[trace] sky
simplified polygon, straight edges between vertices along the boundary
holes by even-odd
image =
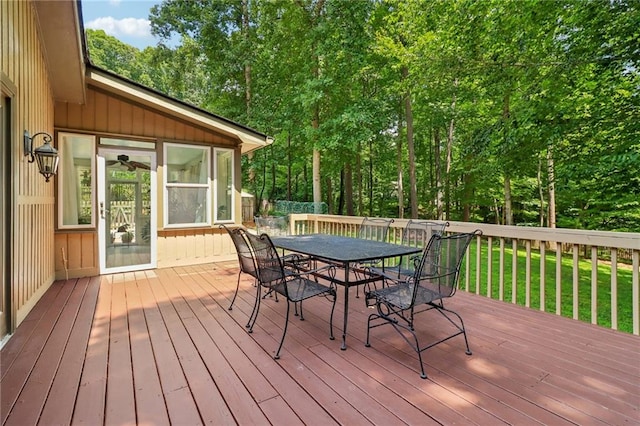
[[[152,6],[161,3],[161,1],[145,0],[81,0],[84,25],[85,29],[102,29],[109,35],[115,37],[121,41],[140,49],[150,46],[155,46],[159,40],[152,36],[150,30],[149,13]]]

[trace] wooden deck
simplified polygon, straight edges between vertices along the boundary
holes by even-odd
[[[226,310],[236,284],[236,262],[229,262],[55,282],[0,352],[0,416],[2,424],[145,424],[149,425],[234,424],[248,425],[339,424],[361,425],[432,424],[527,424],[628,425],[640,423],[640,338],[461,292],[448,304],[465,318],[473,356],[466,356],[461,336],[424,352],[427,381],[419,378],[417,357],[389,326],[372,330],[372,348],[364,348],[367,310],[362,299],[351,298],[348,350],[340,351],[340,339],[328,340],[329,303],[323,299],[305,301],[305,322],[292,319],[280,361],[272,358],[281,334],[286,304],[265,299],[253,335],[244,328],[256,293],[249,279],[243,277],[241,291],[233,311]],[[427,339],[442,321],[433,311],[424,315],[418,330]],[[335,315],[336,335],[340,335],[343,313],[340,293]]]

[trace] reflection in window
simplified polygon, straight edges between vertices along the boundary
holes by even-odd
[[[215,198],[216,200],[216,221],[225,221],[232,220],[233,210],[233,151],[225,149],[214,149],[215,156],[216,190]]]
[[[164,160],[165,164],[165,225],[207,225],[210,221],[208,212],[210,203],[209,174],[209,148],[205,147],[165,144]]]
[[[92,178],[94,174],[94,136],[64,133],[58,133],[58,148],[61,159],[58,181],[59,227],[93,227],[93,183]]]

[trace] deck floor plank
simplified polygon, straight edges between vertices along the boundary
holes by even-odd
[[[13,363],[21,354],[25,345],[30,342],[32,334],[38,331],[40,322],[43,317],[51,307],[65,283],[64,281],[53,282],[51,286],[29,313],[29,315],[24,319],[20,325],[21,333],[15,333],[5,344],[2,348],[2,358],[0,358],[0,381],[4,378],[5,374],[10,371],[10,368]],[[71,283],[76,280],[70,280]],[[35,337],[36,341],[39,338]]]
[[[136,273],[135,281],[129,281],[125,283],[125,290],[127,305],[131,351],[131,359],[133,374],[136,409],[136,418],[139,423],[154,425],[166,425],[170,424],[169,418],[162,392],[157,365],[144,313],[140,292],[138,286],[146,282],[146,276],[142,273]]]
[[[138,280],[138,288],[141,299],[141,303],[146,320],[160,382],[162,387],[163,397],[171,424],[198,424],[202,421],[188,383],[183,371],[180,360],[176,352],[151,287],[153,285],[159,285],[154,271],[145,271],[146,280]]]
[[[210,315],[199,298],[189,291],[186,281],[189,280],[189,276],[183,277],[179,271],[166,271],[166,276],[161,278],[162,282],[164,277],[171,282],[180,282],[179,286],[171,285],[165,286],[165,290],[174,301],[174,305],[183,322],[209,373],[227,406],[234,414],[235,420],[241,424],[260,424],[268,421],[240,379],[235,373],[208,333],[206,328],[218,329],[219,325]],[[259,375],[257,370],[253,368],[253,373]]]
[[[5,424],[159,424],[473,424],[580,424],[607,425],[640,424],[640,337],[619,332],[463,292],[448,302],[465,319],[473,356],[465,355],[463,337],[457,337],[422,353],[429,380],[419,379],[417,355],[390,326],[372,329],[371,348],[364,347],[368,313],[363,299],[350,292],[348,351],[340,351],[344,293],[340,288],[334,319],[335,341],[328,338],[330,302],[318,297],[304,302],[305,322],[292,315],[280,360],[273,360],[285,319],[286,301],[269,298],[262,300],[259,317],[251,335],[244,329],[257,294],[251,277],[243,276],[233,311],[227,310],[236,286],[237,262],[225,262],[154,270],[55,283],[0,352],[2,397],[0,417]],[[433,311],[417,324],[418,337],[425,342],[441,334],[446,321]]]
[[[215,299],[217,295],[222,298],[219,303],[222,308],[214,311],[219,323],[270,383],[273,388],[277,390],[281,397],[304,424],[316,424],[327,425],[335,422],[334,418],[330,416],[320,404],[312,398],[304,387],[292,378],[286,370],[279,364],[275,363],[271,355],[261,347],[251,334],[246,333],[245,325],[252,307],[253,301],[245,303],[242,298],[238,299],[233,311],[226,310],[230,301],[228,295],[231,287],[227,287],[225,283],[219,283],[217,277],[221,276],[208,270],[200,270],[200,274],[206,279],[200,283]],[[241,294],[247,293],[255,295],[255,289],[247,280],[245,288],[241,290]],[[234,319],[240,314],[240,320]],[[220,285],[212,286],[212,282]],[[281,424],[278,420],[273,424]]]
[[[54,329],[59,317],[63,311],[75,286],[73,281],[64,284],[60,283],[54,284],[54,292],[58,290],[54,299],[50,301],[46,310],[38,321],[38,325],[31,333],[29,338],[20,348],[19,353],[0,381],[2,392],[0,392],[0,423],[4,423],[17,402],[26,400],[20,396],[24,387],[28,384],[31,374],[45,347],[46,343]],[[59,285],[63,288],[58,289]]]
[[[233,414],[229,409],[202,360],[198,351],[187,331],[184,323],[174,304],[181,304],[183,300],[173,300],[166,291],[164,282],[159,274],[156,284],[151,286],[164,321],[179,359],[193,397],[203,422],[215,424],[235,424]]]
[[[101,277],[93,277],[89,279],[80,279],[79,283],[86,283],[87,288],[70,337],[64,352],[59,368],[65,374],[56,374],[55,378],[38,423],[44,425],[62,425],[71,423],[87,348],[100,287]]]
[[[111,277],[106,276],[101,278],[100,288],[93,318],[91,331],[87,348],[75,406],[72,420],[72,424],[98,425],[104,424],[104,411],[106,395],[110,327],[111,329]]]
[[[106,424],[134,424],[136,420],[136,414],[134,384],[130,338],[129,333],[129,326],[128,309],[125,289],[126,281],[122,275],[114,275],[111,285],[111,323],[109,339],[109,355],[108,362],[105,417]]]
[[[72,332],[74,323],[87,287],[84,283],[68,282],[64,284],[71,287],[72,291],[64,306],[48,339],[30,374],[30,379],[26,382],[23,392],[31,397],[27,399],[19,399],[10,416],[7,420],[7,424],[35,425],[38,421],[56,374],[57,369],[63,356],[65,348]]]

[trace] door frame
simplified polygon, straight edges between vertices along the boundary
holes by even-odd
[[[0,243],[2,247],[0,251],[0,304],[0,320],[2,324],[0,328],[0,348],[4,344],[9,336],[13,333],[15,325],[15,316],[13,300],[14,292],[12,284],[14,267],[13,262],[13,252],[15,209],[14,203],[16,186],[16,180],[11,178],[13,174],[13,159],[15,151],[14,142],[16,137],[15,126],[16,121],[15,104],[17,89],[5,74],[0,71],[0,188],[0,209],[3,213],[0,217]]]
[[[96,201],[97,209],[97,218],[99,269],[100,274],[105,274],[136,271],[140,270],[153,269],[157,267],[157,213],[158,208],[157,197],[157,153],[154,151],[126,149],[121,147],[99,147],[96,154],[97,174],[97,197]],[[132,155],[150,156],[150,167],[150,263],[108,268],[106,265],[106,257],[107,239],[111,236],[106,228],[106,221],[104,217],[104,204],[106,200],[106,164],[104,155],[107,153],[118,154],[122,154],[123,152]]]

